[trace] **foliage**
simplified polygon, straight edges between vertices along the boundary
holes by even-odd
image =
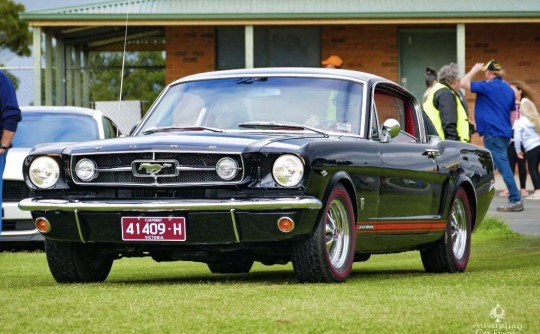
[[[164,57],[162,52],[134,52],[126,54],[122,87],[122,100],[139,100],[147,102],[154,101],[165,85],[164,62]],[[120,96],[120,92],[122,68],[122,53],[114,52],[101,52],[99,53],[91,53],[89,57],[90,68],[92,69],[92,85],[91,89],[92,95],[91,99],[95,101],[112,101],[119,100]]]
[[[9,79],[10,79],[16,90],[18,89],[20,82],[20,80],[10,72],[5,70],[4,72]],[[0,67],[4,66],[2,65],[4,64],[0,64]]]
[[[29,30],[28,23],[20,18],[20,15],[25,9],[24,5],[16,3],[12,0],[0,0],[0,51],[8,49],[20,56],[30,56],[30,49],[29,47],[31,39],[31,35]]]
[[[431,274],[424,272],[418,252],[374,256],[367,262],[355,263],[351,278],[345,284],[301,284],[296,281],[290,265],[267,267],[257,263],[249,274],[227,275],[212,275],[204,264],[185,262],[157,263],[148,258],[121,259],[115,262],[110,276],[103,284],[56,284],[48,271],[45,255],[41,252],[25,253],[0,253],[0,292],[4,307],[0,315],[3,332],[10,333],[284,333],[468,333],[506,331],[492,327],[479,332],[480,326],[495,326],[489,313],[499,304],[507,316],[500,323],[523,328],[516,333],[540,333],[538,316],[540,287],[540,238],[520,236],[509,238],[480,230],[474,234],[471,261],[465,274]]]

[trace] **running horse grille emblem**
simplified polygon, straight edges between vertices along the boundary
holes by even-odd
[[[145,161],[137,160],[132,163],[132,169],[134,176],[143,177],[152,177],[156,179],[159,177],[172,177],[178,175],[178,168],[177,170],[178,162],[175,160],[149,161]]]
[[[162,165],[155,163],[144,163],[140,164],[138,169],[139,171],[144,168],[147,174],[158,174],[165,166],[165,168],[170,167],[173,165],[169,163],[166,163]]]

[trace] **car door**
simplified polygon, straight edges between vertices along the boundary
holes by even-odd
[[[440,221],[442,188],[447,179],[447,175],[440,172],[436,159],[439,141],[427,141],[422,116],[414,97],[405,92],[391,86],[378,85],[374,89],[372,112],[376,113],[378,124],[383,124],[386,119],[393,118],[398,120],[401,125],[401,131],[399,135],[386,142],[380,140],[379,145],[382,164],[379,206],[377,214],[378,220],[373,226],[377,234],[428,233],[440,230],[444,224]]]

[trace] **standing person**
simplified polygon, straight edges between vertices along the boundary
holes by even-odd
[[[522,159],[518,158],[517,153],[514,147],[514,141],[512,136],[511,145],[508,146],[508,153],[509,161],[512,172],[514,172],[517,164],[520,187],[520,192],[522,197],[528,196],[529,194],[526,188],[527,172],[526,159]],[[522,89],[517,87],[523,87],[523,83],[515,81],[511,85],[512,89],[514,90],[516,102],[516,106],[515,110],[512,114],[511,119],[513,130],[515,125],[515,121],[521,117],[520,106],[520,102],[522,98]],[[509,195],[509,191],[506,189],[500,193],[500,196],[506,197]],[[521,151],[525,151],[523,144],[521,147]]]
[[[469,123],[467,114],[461,98],[458,93],[459,87],[459,69],[458,65],[454,63],[442,66],[438,74],[438,82],[435,82],[430,91],[423,104],[423,108],[433,124],[442,139],[453,140],[465,142],[470,142]]]
[[[2,135],[0,139],[0,204],[2,201],[3,179],[3,175],[6,161],[7,151],[10,147],[17,128],[18,122],[22,119],[15,92],[15,89],[10,79],[0,69],[0,126]],[[2,222],[0,216],[0,233],[2,228]]]
[[[508,83],[503,80],[504,71],[501,65],[493,59],[486,64],[482,63],[475,64],[467,74],[461,79],[460,86],[476,94],[475,113],[476,129],[479,135],[483,137],[484,146],[491,151],[495,165],[503,179],[509,192],[508,203],[504,205],[497,207],[497,211],[506,212],[516,212],[524,210],[524,207],[521,195],[515,181],[513,173],[510,168],[507,150],[512,135],[511,114],[515,107],[515,97],[514,92]],[[486,81],[472,81],[473,77],[483,70]]]
[[[423,96],[423,101],[425,101],[425,100],[430,93],[432,88],[438,81],[437,73],[434,69],[430,67],[426,67],[425,78],[426,89]]]
[[[519,159],[526,159],[532,181],[535,189],[534,193],[526,198],[540,201],[540,177],[538,169],[540,164],[540,116],[535,105],[535,101],[532,91],[528,86],[521,82],[515,81],[512,86],[520,98],[520,110],[522,116],[515,122],[514,129],[514,143],[513,147]]]

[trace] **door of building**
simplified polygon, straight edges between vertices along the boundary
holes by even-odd
[[[399,32],[399,49],[400,83],[417,97],[420,103],[426,88],[425,81],[425,73],[426,67],[431,67],[438,71],[440,67],[451,62],[456,62],[457,56],[456,28],[433,29],[401,29]]]

